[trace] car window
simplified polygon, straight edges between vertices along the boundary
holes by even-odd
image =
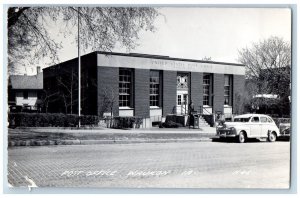
[[[248,117],[244,118],[234,118],[234,122],[248,122],[250,118],[246,118]]]
[[[259,122],[259,117],[253,117],[251,121],[252,122]]]
[[[260,117],[260,121],[263,123],[269,122],[268,121],[266,117],[265,117]]]
[[[268,118],[268,122],[271,123],[273,123],[273,120],[270,118]]]

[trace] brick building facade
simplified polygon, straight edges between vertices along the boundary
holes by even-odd
[[[166,56],[161,56],[131,53],[127,54],[121,53],[94,52],[81,57],[82,78],[81,80],[82,102],[81,114],[91,114],[100,116],[113,114],[115,116],[136,116],[148,118],[152,121],[160,117],[164,117],[169,114],[188,114],[188,106],[192,101],[194,105],[194,110],[206,114],[212,114],[216,112],[220,112],[227,116],[235,113],[237,100],[236,98],[244,90],[245,72],[244,65],[238,64],[186,59],[173,58]],[[57,91],[62,99],[53,101],[49,103],[49,112],[63,112],[70,113],[71,108],[73,113],[78,113],[78,103],[77,99],[78,95],[78,59],[73,59],[44,69],[44,89],[53,93]]]

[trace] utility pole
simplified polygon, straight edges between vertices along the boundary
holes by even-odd
[[[78,111],[79,121],[78,126],[80,129],[81,125],[80,117],[81,115],[81,65],[80,48],[80,7],[78,7]]]

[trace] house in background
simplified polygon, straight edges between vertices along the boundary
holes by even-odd
[[[40,70],[40,67],[37,67],[37,74],[35,75],[13,75],[9,76],[8,85],[8,102],[9,110],[12,111],[35,112],[39,112],[41,109],[40,104],[41,106],[41,99],[43,91],[43,74]]]

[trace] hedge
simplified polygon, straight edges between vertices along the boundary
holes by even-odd
[[[139,128],[142,126],[143,122],[143,118],[139,117],[129,116],[119,116],[115,117],[107,117],[103,119],[101,119],[102,124],[105,123],[105,126],[108,128],[122,129],[135,128]]]
[[[139,117],[118,117],[120,116],[111,118],[109,117],[105,119],[106,123],[107,123],[107,127],[115,128],[119,129],[136,128],[140,128],[143,122],[143,118]]]
[[[79,117],[78,115],[65,114],[57,113],[8,113],[8,117],[9,127],[75,127],[78,125]],[[99,116],[89,115],[82,115],[81,117],[80,115],[81,124],[84,125],[98,125],[99,120]]]
[[[160,128],[177,128],[182,127],[184,126],[180,123],[177,123],[171,120],[169,120],[165,122],[160,124],[159,127]]]

